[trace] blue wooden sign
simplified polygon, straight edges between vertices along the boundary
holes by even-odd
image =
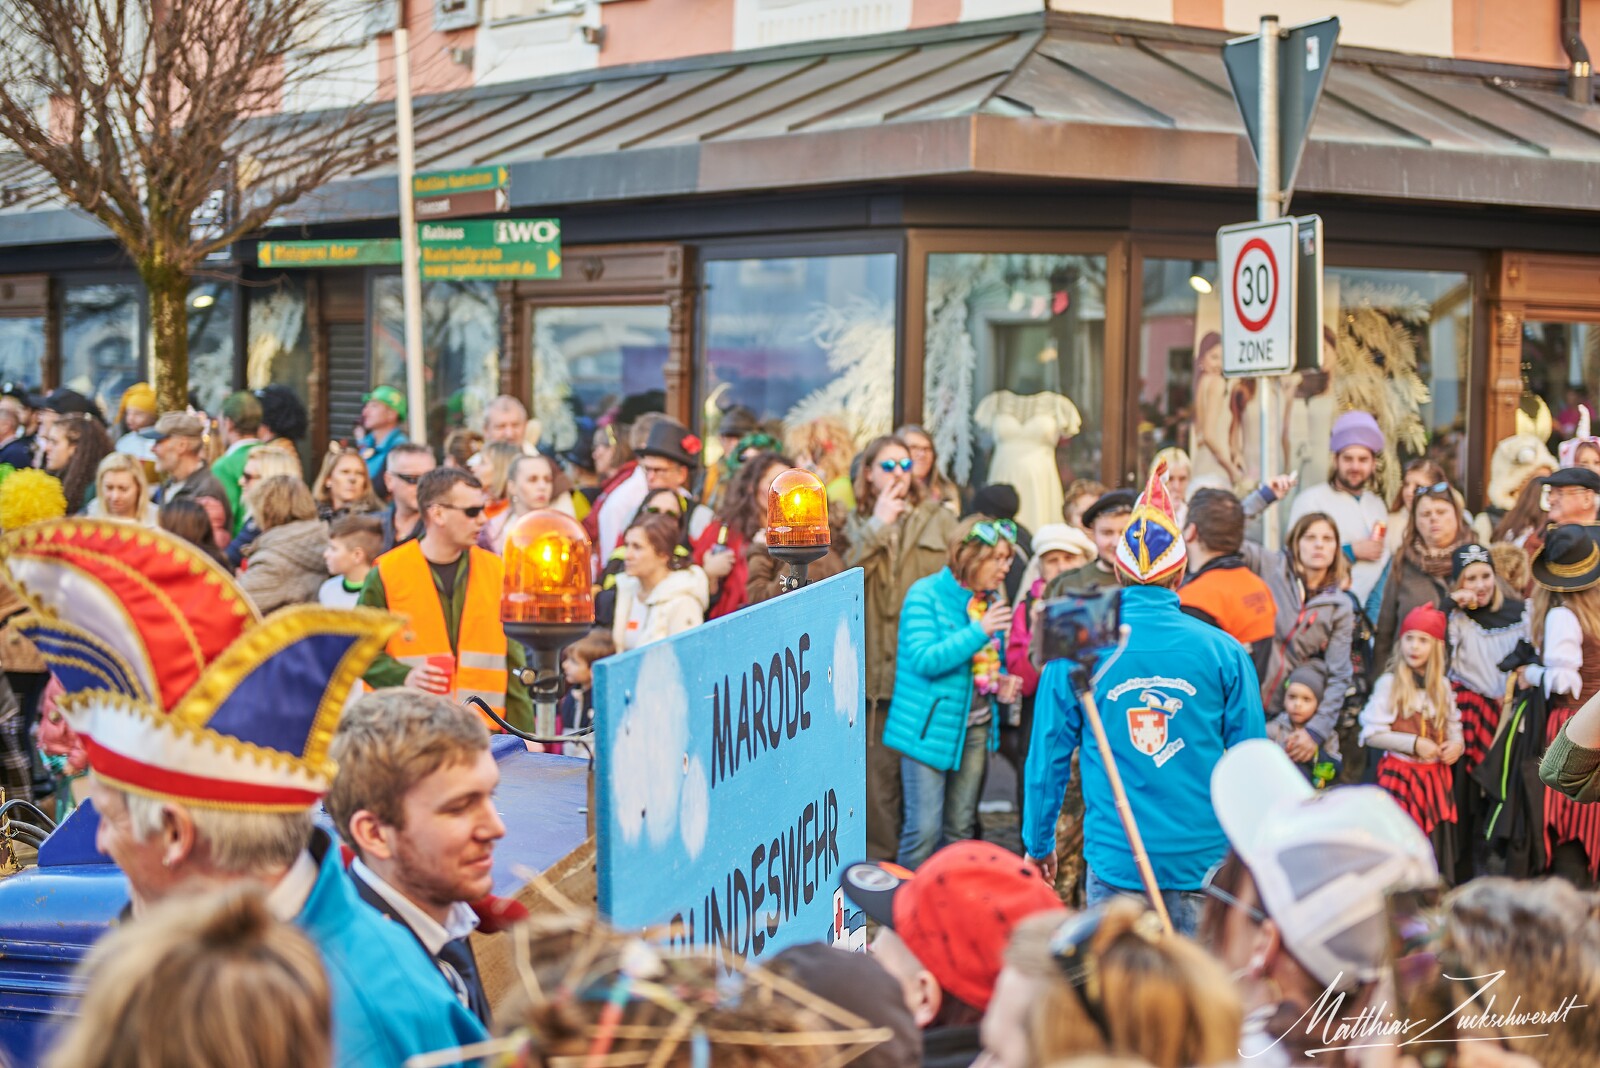
[[[837,890],[841,867],[865,857],[865,778],[863,574],[857,569],[595,665],[598,889],[600,910],[619,928],[671,925],[675,944],[758,959],[797,943],[823,941],[859,949],[864,943],[864,919]]]

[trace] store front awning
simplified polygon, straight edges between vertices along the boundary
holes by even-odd
[[[418,102],[418,168],[438,170],[492,163],[509,166],[515,210],[870,183],[1128,183],[1227,190],[1254,189],[1255,169],[1221,63],[1222,34],[1153,24],[1049,15],[592,71],[472,90]],[[1413,202],[1480,204],[1593,212],[1600,203],[1600,107],[1582,107],[1565,99],[1561,71],[1474,64],[1341,47],[1296,182],[1300,192]],[[0,244],[93,238],[100,229],[88,219],[60,219],[20,167],[0,170]],[[343,180],[284,214],[285,225],[395,218],[398,208],[392,167]]]

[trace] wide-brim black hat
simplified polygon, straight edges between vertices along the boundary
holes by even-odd
[[[1563,524],[1549,529],[1542,547],[1531,563],[1533,578],[1542,586],[1553,591],[1574,592],[1585,590],[1600,584],[1600,527],[1575,524]]]
[[[653,456],[664,458],[691,468],[699,466],[702,446],[699,438],[692,434],[683,425],[669,419],[664,419],[652,424],[646,443],[635,451],[640,457]]]

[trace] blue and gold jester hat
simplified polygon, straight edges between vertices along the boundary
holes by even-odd
[[[1186,568],[1186,549],[1181,530],[1177,524],[1166,483],[1167,465],[1163,460],[1153,470],[1145,489],[1136,502],[1128,523],[1117,543],[1115,562],[1117,569],[1138,584],[1153,584]]]
[[[125,790],[203,807],[282,812],[310,808],[328,791],[335,769],[327,751],[352,688],[401,623],[396,616],[369,610],[293,605],[263,619],[229,575],[190,543],[161,530],[113,520],[66,519],[39,523],[0,536],[2,574],[32,609],[18,620],[20,630],[35,643],[66,691],[57,706],[82,740],[96,775]]]

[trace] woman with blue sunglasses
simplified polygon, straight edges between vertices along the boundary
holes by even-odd
[[[867,852],[872,859],[892,860],[898,855],[902,810],[900,754],[883,744],[884,725],[894,688],[901,608],[907,592],[915,582],[942,569],[958,523],[954,514],[935,501],[927,500],[913,474],[912,454],[904,441],[886,435],[869,443],[861,455],[855,486],[856,508],[846,519],[846,566],[863,568],[865,592],[866,690],[868,747],[867,758]]]

